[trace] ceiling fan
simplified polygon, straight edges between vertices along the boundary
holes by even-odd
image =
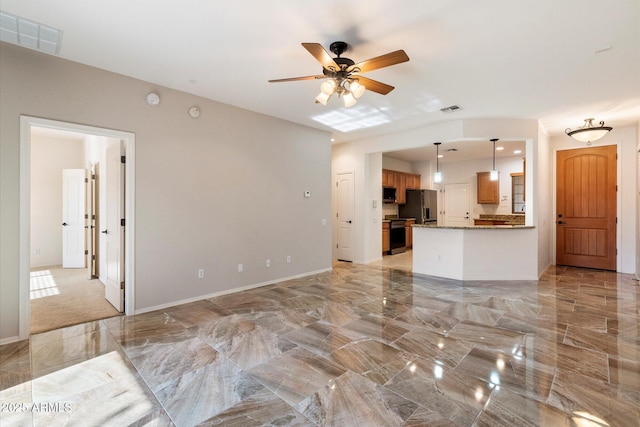
[[[308,76],[269,80],[269,82],[281,82],[322,79],[326,79],[321,86],[321,92],[316,99],[316,103],[326,104],[333,94],[343,98],[346,107],[354,105],[359,97],[364,93],[365,89],[384,95],[388,94],[394,87],[381,82],[364,77],[360,74],[367,72],[408,61],[409,57],[402,49],[357,63],[350,59],[341,57],[348,47],[347,42],[337,41],[330,44],[330,51],[337,55],[333,59],[320,43],[301,43],[322,66],[322,74]]]

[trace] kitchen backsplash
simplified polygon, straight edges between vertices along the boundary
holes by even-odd
[[[397,204],[387,203],[383,203],[382,208],[382,218],[384,218],[389,215],[394,216],[398,216],[399,209]]]

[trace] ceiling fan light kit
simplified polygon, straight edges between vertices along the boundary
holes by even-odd
[[[583,121],[585,122],[583,126],[572,131],[569,127],[564,131],[567,135],[581,142],[585,142],[588,146],[593,141],[595,141],[601,138],[605,135],[612,130],[612,127],[604,126],[604,121],[600,121],[598,126],[593,126],[593,118],[588,118]]]
[[[328,79],[321,84],[320,93],[314,100],[324,106],[334,94],[343,100],[345,107],[353,106],[367,89],[380,94],[385,95],[395,88],[394,87],[359,75],[366,72],[408,61],[410,60],[404,51],[400,50],[357,63],[350,59],[341,57],[348,47],[347,42],[337,41],[330,44],[330,51],[336,55],[334,59],[319,43],[302,43],[303,47],[323,66],[322,74],[318,75],[271,80],[268,82],[278,82],[323,79]]]

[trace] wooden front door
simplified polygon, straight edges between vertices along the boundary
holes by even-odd
[[[556,235],[556,264],[610,270],[616,270],[616,220],[617,162],[616,145],[557,151],[557,202]]]

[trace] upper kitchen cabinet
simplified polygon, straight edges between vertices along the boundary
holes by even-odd
[[[494,181],[490,181],[490,172],[477,172],[477,204],[499,204],[499,179]]]
[[[406,201],[406,190],[411,189],[420,189],[420,183],[421,175],[402,172],[385,169],[382,170],[382,187],[392,187],[397,189],[396,198],[396,204],[404,204]]]
[[[406,174],[402,173],[396,173],[396,202],[398,204],[406,204]]]
[[[382,185],[386,187],[396,187],[395,180],[395,176],[396,172],[391,170],[383,169],[382,172]]]
[[[420,180],[421,176],[416,174],[406,174],[406,189],[409,190],[413,190],[420,189]]]

